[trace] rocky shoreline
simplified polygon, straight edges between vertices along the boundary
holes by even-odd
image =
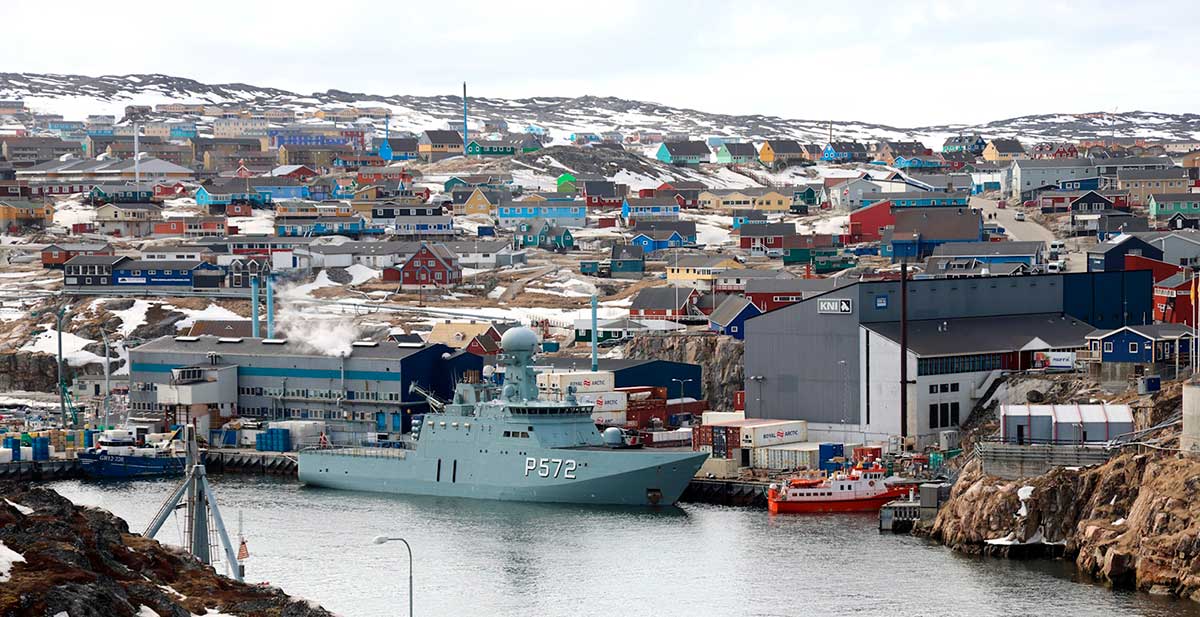
[[[179,549],[130,533],[124,521],[103,510],[78,506],[51,490],[26,484],[0,484],[0,583],[0,616],[143,617],[153,614],[162,617],[190,617],[194,615],[256,617],[328,617],[333,614],[305,600],[291,598],[278,588],[243,584],[217,574],[211,567],[204,566]]]
[[[1200,501],[1194,498],[1200,488],[1200,459],[1183,456],[1169,450],[1128,448],[1102,465],[1083,469],[1061,468],[1037,477],[1012,481],[984,475],[977,459],[965,465],[948,502],[942,508],[931,527],[918,531],[960,552],[1011,558],[1056,557],[1073,560],[1080,571],[1113,586],[1200,600]]]

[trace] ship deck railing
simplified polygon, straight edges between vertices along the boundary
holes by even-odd
[[[349,456],[403,459],[407,457],[408,450],[404,448],[339,445],[327,445],[323,446],[310,446],[302,449],[305,451],[335,454],[341,456]]]

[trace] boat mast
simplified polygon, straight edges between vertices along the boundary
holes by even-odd
[[[165,522],[168,516],[178,508],[180,501],[186,499],[187,521],[187,550],[205,565],[211,564],[209,524],[211,518],[219,537],[224,552],[228,570],[234,579],[242,581],[243,575],[236,553],[230,541],[206,475],[205,467],[199,453],[193,426],[185,425],[182,429],[186,445],[186,474],[182,481],[163,503],[159,510],[142,535],[152,539]]]

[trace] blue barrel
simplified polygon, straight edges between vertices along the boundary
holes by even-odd
[[[266,448],[266,434],[261,432],[256,434],[255,438],[255,447],[256,451],[264,451]]]

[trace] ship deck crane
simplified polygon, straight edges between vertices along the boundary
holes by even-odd
[[[431,410],[441,414],[444,410],[447,403],[427,390],[423,388],[415,382],[410,384],[409,391],[425,398]]]

